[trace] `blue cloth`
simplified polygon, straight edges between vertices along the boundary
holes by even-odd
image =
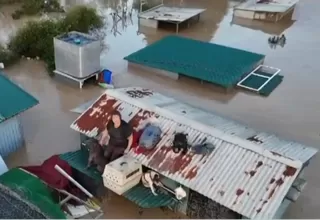
[[[142,147],[147,149],[151,149],[155,147],[156,145],[160,140],[162,131],[161,131],[160,127],[156,126],[157,125],[148,124],[145,128],[140,138],[139,143],[139,147]]]

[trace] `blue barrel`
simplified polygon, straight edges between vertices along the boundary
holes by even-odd
[[[103,77],[104,83],[111,84],[112,82],[112,72],[109,70],[105,69],[101,72],[103,73]]]

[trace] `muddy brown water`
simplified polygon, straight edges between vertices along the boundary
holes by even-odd
[[[212,86],[206,85],[202,86],[194,80],[186,79],[177,82],[142,71],[127,69],[127,63],[121,58],[169,34],[169,31],[155,31],[148,29],[138,29],[136,13],[124,24],[119,21],[116,32],[112,27],[112,20],[108,15],[112,10],[108,8],[117,5],[115,1],[82,1],[64,0],[63,3],[67,6],[84,3],[97,7],[107,18],[106,36],[104,40],[108,47],[101,55],[101,61],[102,65],[114,71],[115,86],[144,86],[177,98],[181,100],[218,113],[251,126],[257,129],[277,134],[286,138],[319,147],[320,119],[318,115],[320,104],[317,95],[320,91],[318,84],[320,78],[319,74],[320,69],[317,64],[320,47],[320,21],[317,17],[320,6],[320,2],[313,0],[302,0],[294,14],[295,21],[285,20],[277,24],[268,24],[232,18],[232,7],[238,2],[229,2],[225,0],[202,0],[166,1],[167,4],[201,7],[208,8],[201,18],[200,23],[181,31],[181,35],[266,54],[266,64],[280,68],[284,77],[282,84],[267,98],[240,91],[225,94]],[[85,84],[83,90],[79,90],[77,84],[58,78],[49,77],[41,61],[27,60],[22,61],[4,71],[41,101],[40,105],[26,112],[21,116],[26,139],[26,147],[8,158],[9,167],[25,164],[36,164],[55,154],[77,149],[79,145],[79,134],[70,129],[70,125],[77,115],[68,111],[72,108],[99,95],[103,90],[91,84]],[[320,166],[320,160],[315,158],[307,169],[306,174],[308,185],[297,202],[290,206],[285,217],[290,218],[316,218],[320,216],[320,178],[316,172]],[[106,206],[106,218],[171,218],[177,216],[170,213],[165,213],[157,209],[146,211],[142,216],[138,215],[137,206],[115,195]],[[23,24],[24,20],[13,21],[10,16],[11,5],[0,8],[0,41],[5,42],[16,29]],[[287,43],[284,48],[271,49],[267,43],[267,38],[272,34],[279,34],[285,31],[287,38]]]

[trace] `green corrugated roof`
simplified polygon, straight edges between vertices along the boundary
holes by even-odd
[[[38,100],[28,93],[21,88],[2,73],[0,71],[0,90],[1,88],[0,97],[0,122],[16,115],[38,104]]]
[[[151,208],[166,207],[174,205],[178,201],[173,197],[174,196],[167,193],[165,193],[159,190],[157,196],[154,196],[149,188],[147,188],[140,184],[137,185],[123,194],[124,197],[138,205],[139,207],[144,208]]]
[[[220,85],[224,87],[228,87],[233,86],[241,79],[243,75],[249,73],[256,67],[257,63],[264,59],[264,55],[224,46],[177,36],[168,36],[124,58],[130,62],[177,73],[202,80]]]
[[[70,166],[88,176],[96,180],[101,180],[102,178],[101,173],[94,167],[87,168],[87,165],[89,153],[87,152],[83,149],[75,151],[64,153],[65,154],[60,154],[59,157],[63,160],[67,162]]]

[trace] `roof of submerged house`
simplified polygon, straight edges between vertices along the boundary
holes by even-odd
[[[264,59],[264,55],[238,49],[225,46],[178,36],[168,36],[152,44],[125,57],[124,59],[130,62],[176,73],[190,77],[217,84],[224,87],[234,86],[244,75],[252,71],[260,61]]]
[[[112,110],[116,109],[121,112],[123,119],[128,121],[136,128],[146,119],[151,116],[158,118],[163,133],[162,138],[155,149],[150,152],[140,154],[130,151],[130,155],[136,158],[145,165],[178,182],[206,196],[232,210],[250,218],[272,218],[276,212],[302,167],[304,160],[309,159],[316,153],[315,149],[304,147],[305,151],[301,153],[304,148],[289,142],[296,153],[303,159],[286,156],[282,154],[294,155],[289,148],[274,139],[274,147],[267,143],[266,136],[260,135],[252,130],[247,132],[245,128],[237,127],[227,123],[223,123],[223,119],[217,116],[216,120],[211,119],[207,121],[216,121],[219,127],[203,123],[195,120],[196,111],[192,109],[184,110],[183,103],[179,103],[175,100],[152,91],[140,88],[121,89],[109,90],[104,94],[76,120],[70,127],[93,138],[104,127]],[[187,132],[189,144],[196,144],[204,141],[213,143],[215,148],[212,153],[205,155],[195,155],[189,152],[185,156],[173,153],[170,147],[174,134],[177,130]],[[257,136],[256,140],[266,140],[262,143],[253,142],[242,137],[250,133]],[[206,113],[200,114],[198,118],[207,118]],[[174,103],[181,106],[171,107]],[[229,132],[233,129],[232,134]]]
[[[0,95],[0,122],[1,122],[14,116],[21,113],[30,108],[38,104],[38,100],[31,95],[16,84],[12,81],[6,76],[2,73],[0,71],[0,86],[1,90]]]

